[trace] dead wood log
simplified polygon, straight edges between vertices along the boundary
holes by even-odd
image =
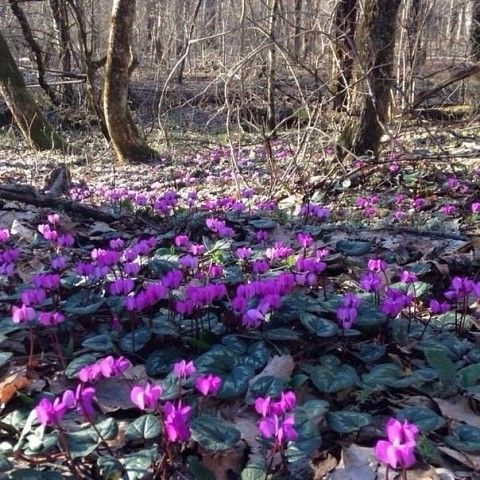
[[[55,209],[62,209],[69,212],[78,214],[98,221],[111,222],[119,219],[117,217],[98,208],[88,206],[72,200],[39,192],[38,190],[30,186],[21,184],[0,184],[0,199],[11,201],[16,201],[34,205],[40,207],[45,207]]]

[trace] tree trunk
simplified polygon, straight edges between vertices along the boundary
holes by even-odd
[[[480,61],[480,0],[473,0],[472,9],[472,18],[470,36],[470,43],[471,59],[476,62]]]
[[[384,124],[387,120],[392,79],[393,61],[395,46],[395,32],[396,18],[401,0],[363,0],[363,9],[356,35],[356,48],[357,56],[352,79],[353,97],[352,106],[349,110],[349,119],[346,126],[339,139],[339,153],[342,157],[350,152],[357,156],[371,154],[377,158]]]
[[[68,11],[64,0],[49,0],[49,3],[52,14],[54,26],[58,40],[59,46],[59,55],[62,65],[63,72],[72,72],[72,59],[71,42],[69,26]],[[66,105],[74,105],[74,91],[71,84],[65,84],[63,87],[63,100]]]
[[[62,139],[44,117],[29,92],[19,71],[6,41],[0,31],[0,91],[12,114],[15,122],[30,145],[37,150],[43,150],[58,149],[64,151],[69,151],[70,147]]]
[[[37,67],[38,77],[38,82],[41,87],[50,98],[54,105],[60,105],[53,89],[49,86],[45,80],[45,68],[41,49],[34,37],[26,15],[17,0],[9,0],[10,8],[17,19],[19,23],[25,40],[34,54]]]
[[[354,50],[357,9],[357,0],[340,0],[336,6],[335,19],[335,54],[337,63],[336,68],[338,75],[336,80],[334,106],[338,109],[347,107],[348,101],[347,93],[351,82],[353,72]]]
[[[301,34],[302,26],[302,6],[303,0],[295,0],[294,13],[294,34],[293,55],[296,61],[300,61],[302,38]]]
[[[266,122],[270,135],[273,135],[276,127],[275,97],[276,81],[275,75],[276,65],[276,54],[275,33],[278,5],[278,0],[269,0],[269,22],[268,31],[270,46],[268,51],[267,66],[267,117]]]
[[[156,153],[145,144],[138,131],[133,121],[127,102],[129,82],[134,62],[132,47],[132,37],[136,0],[114,0],[113,4],[106,64],[103,97],[105,118],[113,148],[119,161],[144,161],[155,157]]]

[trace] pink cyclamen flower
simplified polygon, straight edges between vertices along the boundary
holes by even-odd
[[[159,399],[162,393],[162,389],[159,385],[155,385],[147,383],[145,387],[139,386],[135,386],[131,389],[130,396],[132,403],[136,405],[140,410],[155,410],[158,405]]]
[[[64,416],[71,405],[68,399],[68,394],[64,394],[64,398],[57,397],[53,402],[47,398],[43,398],[35,408],[35,412],[38,420],[42,425],[47,426],[52,426],[58,424]]]
[[[196,369],[192,361],[187,362],[186,360],[182,360],[174,364],[173,369],[173,375],[179,379],[185,379],[193,375],[196,371]]]
[[[47,216],[47,220],[53,225],[57,225],[60,219],[59,214],[57,213],[52,213]]]
[[[386,271],[387,267],[387,263],[382,259],[370,259],[368,262],[368,270],[378,273],[382,271]]]
[[[199,376],[195,382],[195,386],[200,393],[205,396],[212,395],[216,395],[220,389],[222,384],[222,381],[220,377],[215,375],[209,374],[210,375]]]
[[[307,248],[313,244],[313,238],[310,234],[301,232],[296,235],[297,244],[298,243],[302,248]]]
[[[252,249],[248,247],[241,247],[236,250],[236,255],[239,260],[243,261],[247,261],[249,257],[250,257],[252,253]]]
[[[65,318],[63,314],[59,312],[39,312],[38,317],[38,321],[41,325],[46,326],[56,326],[64,322]]]
[[[404,283],[411,284],[416,282],[417,281],[417,277],[415,273],[406,270],[402,270],[401,274],[400,275],[400,281]]]
[[[414,465],[416,461],[414,454],[414,450],[416,446],[416,441],[419,431],[416,425],[406,422],[402,423],[392,417],[387,423],[386,429],[388,440],[379,440],[375,447],[375,454],[378,461],[385,463],[394,468],[408,468]]]
[[[294,415],[286,415],[283,419],[277,415],[274,414],[263,418],[258,423],[258,427],[261,435],[267,439],[273,439],[275,444],[279,445],[284,442],[295,441],[297,437],[297,433],[294,427]]]
[[[13,323],[25,323],[30,322],[34,320],[36,314],[34,309],[23,304],[21,307],[13,306],[12,309],[12,319]]]
[[[94,387],[86,387],[80,383],[77,388],[75,394],[75,403],[78,411],[86,418],[91,419],[94,413],[93,403],[93,398],[95,395],[96,391]]]
[[[456,207],[455,206],[450,204],[446,204],[441,207],[441,213],[443,213],[445,215],[450,215],[448,216],[455,215],[456,211]]]
[[[0,229],[0,244],[4,243],[8,241],[10,237],[10,234],[8,229]]]
[[[472,213],[480,213],[480,202],[474,202],[473,204],[472,202],[471,209]]]
[[[181,443],[187,441],[190,437],[191,433],[188,424],[189,417],[191,412],[191,407],[182,405],[182,401],[180,399],[177,404],[170,402],[166,402],[163,410],[165,431],[168,441]]]

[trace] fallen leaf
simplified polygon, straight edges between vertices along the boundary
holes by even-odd
[[[13,397],[18,391],[24,389],[30,385],[30,381],[26,375],[26,369],[21,369],[21,370],[7,376],[4,380],[0,382],[0,406],[2,410],[6,405]]]
[[[438,398],[434,398],[442,413],[442,415],[448,419],[466,423],[466,424],[480,428],[480,416],[471,410],[467,399],[461,396],[457,396],[447,400]]]
[[[280,379],[287,380],[290,378],[295,367],[293,359],[291,355],[283,355],[281,356],[274,356],[260,373],[251,379],[249,383],[251,385],[260,378],[266,376],[273,376]]]

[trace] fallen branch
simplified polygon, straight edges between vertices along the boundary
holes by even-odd
[[[16,184],[4,184],[0,186],[0,199],[11,201],[17,201],[41,207],[45,207],[55,209],[59,208],[69,212],[75,213],[100,221],[111,222],[119,219],[115,216],[97,208],[91,207],[69,199],[43,193],[28,185]]]
[[[456,70],[454,74],[445,81],[439,85],[427,91],[421,92],[413,104],[411,108],[413,110],[419,106],[422,102],[434,95],[439,91],[444,88],[454,83],[465,79],[471,76],[476,75],[480,73],[480,64],[475,64]]]

